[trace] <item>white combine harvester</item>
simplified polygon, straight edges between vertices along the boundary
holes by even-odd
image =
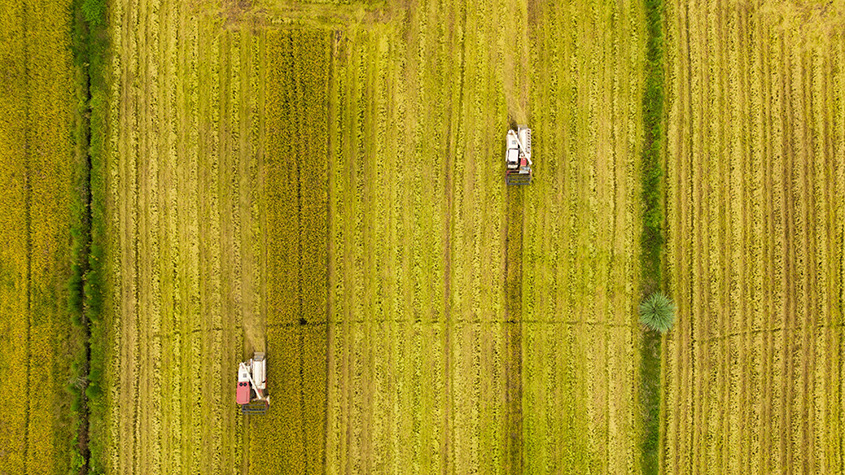
[[[242,414],[251,414],[256,413],[261,414],[265,414],[270,405],[269,397],[266,393],[266,361],[264,353],[255,352],[253,358],[246,362],[240,362],[238,372],[236,396],[236,401],[240,405]]]
[[[531,140],[531,129],[519,124],[516,130],[508,130],[506,137],[507,144],[506,157],[506,183],[509,185],[526,185],[530,184],[532,179]]]

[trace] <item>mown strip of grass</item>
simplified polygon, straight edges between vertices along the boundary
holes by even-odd
[[[103,418],[105,407],[102,397],[101,381],[105,360],[104,355],[108,334],[101,321],[102,296],[101,283],[104,234],[104,202],[102,176],[106,132],[107,94],[105,75],[108,46],[105,0],[74,0],[72,42],[78,101],[75,134],[77,146],[77,165],[73,185],[71,242],[71,272],[68,301],[69,313],[79,340],[72,364],[72,377],[68,389],[72,396],[71,411],[75,426],[71,470],[80,474],[104,472],[101,460],[103,448],[91,427]]]
[[[642,172],[643,227],[641,241],[642,297],[662,288],[661,259],[664,241],[663,232],[664,211],[663,206],[663,171],[661,161],[661,152],[663,144],[663,116],[664,92],[663,55],[664,40],[662,26],[664,9],[662,0],[644,0],[648,33],[645,72],[645,85],[643,104],[644,141],[642,155]],[[659,432],[661,386],[661,334],[644,328],[641,352],[641,399],[643,418],[643,429],[641,469],[644,474],[657,474],[659,470],[659,451],[660,447]]]

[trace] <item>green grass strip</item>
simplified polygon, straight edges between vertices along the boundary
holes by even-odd
[[[105,472],[101,458],[106,454],[96,428],[101,427],[105,412],[101,379],[105,365],[108,331],[101,318],[102,298],[101,277],[105,236],[104,215],[103,165],[108,107],[105,74],[108,46],[106,5],[105,0],[73,0],[72,45],[77,87],[77,112],[75,122],[75,137],[77,148],[77,161],[74,176],[74,195],[71,206],[72,221],[71,232],[71,274],[69,282],[68,310],[73,325],[76,342],[72,364],[72,378],[68,388],[72,398],[71,411],[75,426],[71,462],[72,473],[84,474]]]
[[[644,297],[661,288],[662,284],[661,259],[664,240],[663,233],[664,212],[663,207],[663,171],[661,161],[661,153],[663,142],[663,115],[664,93],[663,54],[664,40],[662,28],[663,16],[663,0],[645,0],[645,7],[648,32],[645,72],[645,87],[642,105],[643,109],[644,139],[642,154],[642,173],[643,227],[641,241],[642,296]],[[641,400],[643,419],[643,428],[641,469],[643,474],[657,474],[659,470],[660,428],[661,366],[661,335],[657,332],[645,329],[643,333],[641,352]]]

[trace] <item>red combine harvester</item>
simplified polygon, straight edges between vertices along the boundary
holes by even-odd
[[[270,403],[269,397],[266,393],[266,361],[264,353],[255,352],[253,358],[246,362],[239,363],[236,396],[236,402],[240,405],[242,414],[262,414],[266,413]]]
[[[516,130],[508,130],[506,137],[507,144],[506,157],[506,181],[507,185],[526,185],[530,184],[532,179],[531,138],[531,129],[519,124]]]

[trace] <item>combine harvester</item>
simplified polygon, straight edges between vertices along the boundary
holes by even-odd
[[[266,361],[264,353],[255,352],[253,358],[246,362],[240,362],[239,366],[237,382],[236,401],[240,406],[242,414],[265,414],[270,404],[269,397],[266,393]]]
[[[531,142],[531,130],[522,125],[518,125],[517,130],[508,130],[506,137],[507,144],[506,157],[506,181],[507,185],[527,185],[531,183],[532,177]]]

